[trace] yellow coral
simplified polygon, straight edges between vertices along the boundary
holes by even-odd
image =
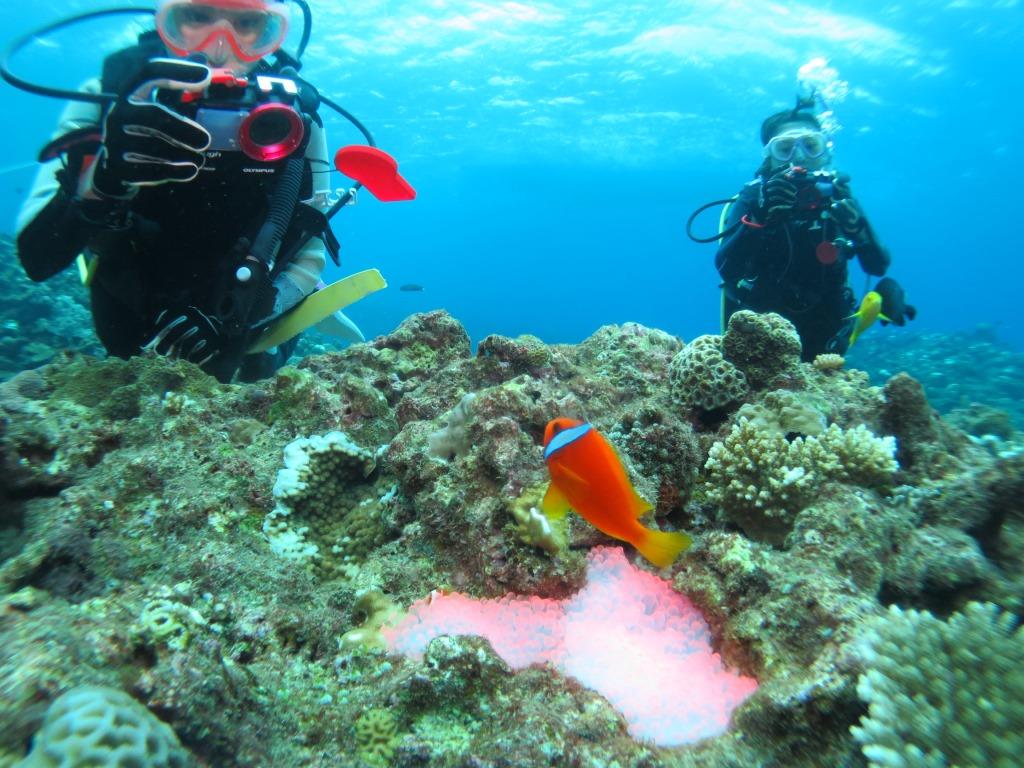
[[[372,651],[382,651],[386,649],[386,643],[380,630],[383,626],[397,620],[402,613],[385,594],[376,590],[370,590],[359,595],[353,607],[356,614],[362,614],[365,618],[361,625],[347,632],[341,637],[339,644],[340,650],[351,650],[362,649]]]

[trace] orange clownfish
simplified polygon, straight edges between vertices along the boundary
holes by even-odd
[[[653,508],[635,490],[613,446],[590,424],[566,418],[555,418],[547,424],[544,436],[544,458],[549,470],[551,482],[541,505],[544,512],[550,519],[561,519],[571,508],[605,534],[634,545],[646,559],[659,568],[668,567],[691,543],[691,538],[682,532],[664,532],[642,526],[638,518]]]

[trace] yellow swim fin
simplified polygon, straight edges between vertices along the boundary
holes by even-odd
[[[386,282],[378,269],[369,269],[344,278],[308,296],[294,308],[271,323],[262,334],[247,350],[246,354],[255,354],[277,346],[320,322],[335,312],[387,286]]]
[[[78,270],[81,281],[84,286],[89,287],[92,281],[98,261],[98,257],[94,256],[87,259],[85,255],[79,254],[76,260]]]

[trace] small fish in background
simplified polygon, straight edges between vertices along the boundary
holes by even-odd
[[[404,284],[400,286],[399,290],[403,292],[423,292],[424,288],[421,284],[410,283],[408,284]]]
[[[641,525],[637,518],[652,509],[651,505],[639,496],[632,484],[613,446],[590,424],[566,418],[555,418],[547,424],[544,436],[544,458],[549,470],[551,482],[541,505],[543,511],[551,520],[560,520],[571,508],[608,536],[630,543],[650,562],[659,568],[670,566],[691,543],[691,538],[683,532],[664,532]]]

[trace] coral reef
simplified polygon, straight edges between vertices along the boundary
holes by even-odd
[[[814,359],[813,364],[818,371],[825,373],[829,373],[841,370],[845,367],[846,361],[844,357],[838,354],[826,353],[817,355]]]
[[[394,755],[398,740],[398,734],[394,716],[387,709],[371,709],[360,716],[355,724],[355,743],[359,757],[368,764],[377,768],[386,768],[393,764]]]
[[[279,471],[272,493],[278,504],[264,519],[263,530],[275,554],[290,560],[315,562],[317,567],[328,568],[361,560],[372,550],[382,544],[386,536],[386,527],[382,519],[382,508],[394,499],[394,490],[383,491],[387,482],[373,476],[377,467],[375,455],[355,443],[343,432],[336,431],[323,435],[297,439],[284,448],[285,467]]]
[[[466,394],[452,410],[445,416],[445,426],[430,435],[428,443],[431,455],[451,460],[467,453],[470,446],[468,440],[468,423],[472,416],[472,405],[476,397],[475,393],[470,392]]]
[[[890,437],[878,439],[862,425],[845,431],[834,424],[818,436],[798,437],[790,443],[781,428],[764,428],[742,414],[725,439],[711,447],[705,468],[709,473],[708,499],[721,507],[728,518],[740,525],[749,537],[773,543],[782,543],[803,507],[822,492],[824,483],[848,483],[868,488],[887,487],[898,467],[893,457],[896,442]]]
[[[123,691],[99,686],[78,686],[61,695],[49,706],[41,728],[34,738],[32,751],[16,768],[52,768],[93,765],[114,766],[137,766],[141,768],[184,768],[192,763],[172,729]]]
[[[861,747],[849,729],[866,713],[856,684],[870,664],[860,650],[887,606],[931,611],[940,620],[978,600],[1018,613],[1024,608],[1024,455],[992,431],[970,437],[940,415],[913,378],[895,377],[882,389],[856,368],[819,368],[792,358],[785,324],[771,318],[743,318],[725,335],[686,345],[666,333],[631,323],[603,328],[578,345],[545,345],[533,337],[488,337],[474,356],[466,330],[446,312],[412,315],[391,333],[344,350],[309,357],[254,385],[221,385],[187,363],[155,359],[105,360],[60,353],[49,364],[11,376],[0,391],[0,766],[22,761],[52,702],[83,684],[122,690],[169,727],[199,765],[364,768],[375,760],[398,767],[605,765],[698,768],[747,765],[862,767]],[[422,599],[566,601],[587,591],[588,554],[605,544],[642,571],[643,559],[572,515],[558,533],[535,513],[548,476],[540,448],[545,424],[556,415],[587,420],[609,438],[637,489],[669,527],[690,533],[695,543],[666,574],[672,591],[698,611],[723,668],[759,684],[717,736],[671,748],[637,740],[625,700],[602,696],[582,672],[548,666],[513,669],[483,637],[436,636],[416,659],[387,653],[382,628]],[[455,436],[452,415],[472,395],[451,450],[431,451],[433,435]],[[702,377],[740,386],[721,396]],[[645,602],[655,623],[665,602]]]
[[[1007,766],[1017,764],[1024,746],[1024,630],[1019,627],[1017,618],[994,605],[973,602],[944,622],[927,612],[892,608],[872,626],[865,640],[866,672],[859,677],[858,694],[869,706],[869,714],[851,729],[873,768],[946,766]]]
[[[979,326],[973,330],[957,332],[926,332],[905,328],[885,329],[880,333],[868,333],[848,355],[849,364],[868,372],[874,384],[881,385],[897,373],[906,372],[921,383],[933,407],[941,414],[947,414],[956,409],[968,408],[977,403],[1009,413],[1016,430],[1024,430],[1024,353],[1002,342],[991,326]]]
[[[747,380],[752,387],[763,388],[779,375],[795,370],[800,360],[801,343],[798,333],[790,321],[776,314],[764,314],[742,309],[731,316],[722,341],[724,356],[745,374]]]
[[[99,355],[103,350],[94,334],[87,290],[81,283],[75,270],[68,270],[44,283],[34,283],[26,277],[17,259],[14,242],[8,237],[0,236],[0,283],[3,287],[4,298],[0,305],[0,379],[6,379],[20,372],[49,362],[63,350],[69,350]]]
[[[710,411],[725,407],[742,399],[748,391],[747,379],[741,370],[724,358],[721,336],[705,335],[692,340],[673,360],[669,372],[672,393],[677,402],[687,407]]]

